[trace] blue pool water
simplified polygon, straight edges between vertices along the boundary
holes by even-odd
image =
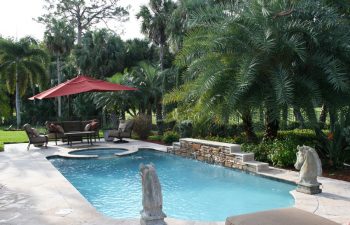
[[[85,198],[101,212],[108,216],[115,218],[139,218],[142,207],[141,179],[139,173],[139,164],[152,162],[155,166],[161,183],[163,194],[163,210],[168,217],[183,219],[209,221],[223,221],[229,216],[276,208],[287,207],[294,205],[294,199],[289,193],[295,186],[239,171],[226,168],[151,150],[142,150],[135,154],[121,158],[97,159],[72,159],[54,158],[49,160],[80,192]]]

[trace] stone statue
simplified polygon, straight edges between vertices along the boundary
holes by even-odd
[[[162,195],[160,183],[153,164],[144,165],[142,163],[140,166],[140,173],[142,181],[142,200],[143,210],[139,213],[141,213],[141,225],[166,225],[164,219],[166,216],[162,210]]]
[[[308,146],[298,146],[297,149],[298,149],[297,156],[297,160],[294,166],[297,170],[300,170],[300,179],[298,185],[297,191],[305,193],[312,194],[320,193],[321,191],[322,190],[318,187],[321,185],[317,180],[317,176],[323,175],[322,174],[322,167],[321,162],[317,153],[314,149]]]

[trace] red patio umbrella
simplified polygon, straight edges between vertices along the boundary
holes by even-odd
[[[118,91],[125,91],[138,90],[135,88],[121,85],[105,81],[92,78],[87,76],[81,75],[76,77],[49,89],[29,98],[29,100],[49,98],[53,98],[55,97],[71,95],[86,92],[95,92]]]

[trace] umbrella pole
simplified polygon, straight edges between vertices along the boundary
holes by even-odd
[[[71,109],[70,104],[70,95],[67,96],[68,100],[67,99],[68,103],[68,115],[67,116],[69,121],[70,119],[70,113],[71,115],[70,110],[71,112],[70,107]]]

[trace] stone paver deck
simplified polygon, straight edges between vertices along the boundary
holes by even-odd
[[[65,178],[46,158],[47,156],[61,154],[59,155],[69,156],[68,152],[73,149],[84,148],[118,147],[127,149],[131,152],[135,151],[139,148],[150,148],[162,151],[166,150],[165,146],[140,141],[130,140],[130,142],[125,144],[119,144],[100,142],[91,147],[88,145],[83,146],[75,144],[70,148],[66,145],[60,145],[56,146],[51,142],[48,149],[40,149],[31,146],[30,152],[26,150],[26,144],[19,144],[5,145],[5,152],[0,152],[0,224],[9,225],[59,225],[63,224],[70,225],[133,225],[139,224],[139,219],[125,220],[121,220],[109,218],[98,212]],[[314,213],[345,225],[350,224],[350,183],[321,177],[319,180],[323,185],[323,193],[311,196],[293,191],[292,194],[295,199],[295,207]],[[259,174],[289,181],[297,181],[298,175],[296,172],[272,168]],[[225,222],[203,222],[179,220],[167,217],[166,222],[170,225],[223,225]]]

